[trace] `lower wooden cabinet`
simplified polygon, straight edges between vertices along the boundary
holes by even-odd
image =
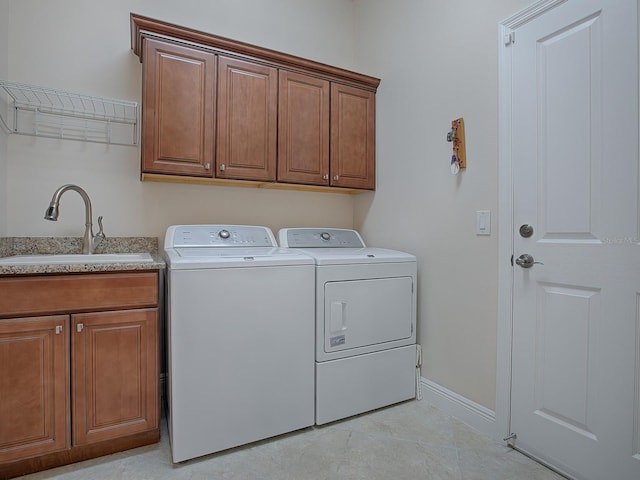
[[[70,446],[69,373],[69,316],[56,315],[52,316],[0,320],[0,421],[0,463],[67,450]]]
[[[158,388],[157,346],[158,342],[157,319],[157,309],[145,309],[72,315],[72,373],[73,395],[72,399],[73,437],[74,445],[83,445],[120,437],[157,428],[159,417],[157,394]]]
[[[159,391],[158,272],[146,272],[38,277],[0,278],[0,289],[4,292],[21,292],[0,303],[0,459],[0,478],[8,478],[159,441],[160,402]],[[28,316],[47,308],[46,302],[30,305],[23,301],[33,286],[45,290],[34,296],[55,292],[59,296],[50,302],[51,315]],[[111,304],[114,297],[120,297],[127,309],[117,310],[115,306],[103,311],[105,302]],[[85,284],[84,292],[66,291],[66,285]],[[131,297],[131,291],[141,293],[135,298]],[[100,311],[84,312],[92,308]],[[5,318],[10,311],[14,316]]]

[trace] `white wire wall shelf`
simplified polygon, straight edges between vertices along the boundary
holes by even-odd
[[[34,136],[133,146],[138,145],[138,106],[137,102],[97,97],[0,80],[0,92],[2,96],[0,103],[0,122],[8,132]]]

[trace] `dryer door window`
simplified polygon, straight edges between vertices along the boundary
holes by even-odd
[[[325,283],[324,324],[324,350],[328,353],[400,340],[412,337],[413,282],[411,277],[393,277],[388,278],[329,282]]]

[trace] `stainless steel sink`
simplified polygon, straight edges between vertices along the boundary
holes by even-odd
[[[86,264],[109,263],[127,263],[152,262],[153,260],[149,253],[114,253],[112,254],[67,254],[35,255],[22,255],[0,258],[0,266],[5,265],[16,265],[63,264]]]

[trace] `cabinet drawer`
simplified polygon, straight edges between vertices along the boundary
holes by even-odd
[[[158,272],[144,272],[142,273],[113,273],[78,275],[15,277],[0,278],[0,317],[41,314],[46,313],[67,313],[93,310],[116,309],[127,309],[133,307],[152,307],[158,305]]]

